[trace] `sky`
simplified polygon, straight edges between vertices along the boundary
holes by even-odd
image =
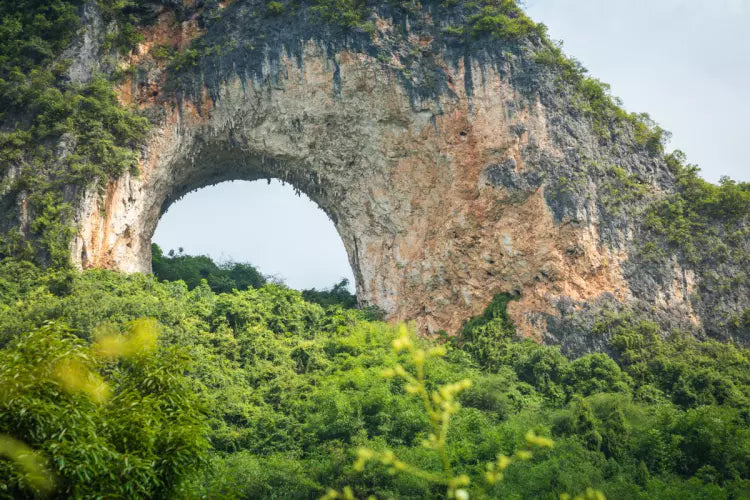
[[[525,8],[533,20],[547,24],[552,39],[563,40],[565,52],[581,61],[593,76],[611,85],[612,93],[621,98],[627,111],[648,112],[655,121],[673,134],[668,149],[682,149],[687,155],[688,161],[699,165],[705,178],[716,183],[723,174],[738,180],[750,181],[750,160],[745,148],[750,144],[750,7],[750,0],[525,0]],[[344,278],[354,282],[344,247],[332,223],[320,209],[304,195],[297,196],[292,188],[279,182],[242,182],[238,181],[205,188],[190,194],[173,205],[160,222],[153,240],[166,250],[183,247],[188,254],[207,254],[220,261],[231,260],[254,263],[262,272],[283,280],[292,288],[326,288]]]
[[[264,274],[283,280],[289,286],[297,289],[316,288],[321,289],[328,288],[343,278],[349,278],[353,292],[354,279],[343,244],[333,224],[322,210],[304,194],[296,195],[292,186],[273,179],[270,184],[264,180],[251,182],[243,181],[227,182],[204,188],[189,194],[177,202],[163,215],[153,239],[165,252],[183,247],[185,252],[192,255],[205,254],[219,261],[251,262]]]
[[[564,41],[563,50],[581,61],[593,76],[611,85],[613,94],[620,97],[628,111],[649,113],[654,120],[673,134],[669,149],[679,148],[686,153],[689,162],[699,165],[705,178],[715,183],[723,174],[737,180],[750,181],[750,159],[745,151],[750,139],[750,0],[525,0],[526,11],[531,18],[548,26],[551,38]]]

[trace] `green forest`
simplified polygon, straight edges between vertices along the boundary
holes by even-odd
[[[7,498],[45,496],[87,498],[368,498],[427,498],[448,495],[457,498],[615,498],[748,498],[750,487],[750,351],[665,330],[628,312],[602,313],[594,332],[611,336],[610,352],[568,359],[556,348],[517,339],[505,312],[510,296],[500,294],[482,316],[469,320],[458,337],[417,340],[407,326],[373,321],[362,311],[332,303],[322,306],[305,300],[302,293],[276,284],[215,293],[205,279],[191,289],[183,282],[103,271],[43,270],[29,263],[7,260],[0,266],[0,430],[5,460],[0,460],[0,495]]]

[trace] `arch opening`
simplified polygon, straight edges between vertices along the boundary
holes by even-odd
[[[350,293],[355,291],[355,280],[345,246],[332,219],[304,193],[277,179],[226,181],[194,190],[164,206],[152,239],[166,255],[204,255],[221,264],[232,262],[249,263],[272,281],[280,281],[294,289],[326,289],[347,280]]]

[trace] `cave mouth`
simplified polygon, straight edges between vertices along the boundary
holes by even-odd
[[[334,223],[318,205],[292,186],[275,179],[250,181],[226,181],[192,191],[170,205],[160,219],[152,239],[165,254],[206,255],[218,263],[233,262],[250,263],[273,281],[280,281],[295,289],[327,289],[345,279],[349,281],[349,292],[354,292],[355,282],[346,249]]]

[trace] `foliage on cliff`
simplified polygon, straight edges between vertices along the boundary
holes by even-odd
[[[401,459],[424,470],[441,471],[439,460],[421,444],[430,429],[423,407],[398,378],[382,378],[383,368],[409,362],[390,348],[397,333],[391,325],[362,321],[360,312],[306,303],[299,293],[276,285],[217,295],[205,283],[190,291],[183,282],[158,282],[153,277],[103,272],[43,271],[29,264],[5,261],[0,276],[0,327],[3,359],[20,359],[21,353],[41,356],[94,352],[101,335],[126,333],[137,318],[150,317],[158,321],[160,355],[146,358],[174,375],[185,399],[192,390],[204,411],[185,410],[207,425],[211,450],[206,465],[195,474],[190,463],[182,475],[173,476],[179,495],[238,498],[318,498],[328,486],[340,490],[349,484],[358,496],[422,498],[443,494],[444,488],[406,474],[390,474],[387,466],[369,462],[361,473],[355,470],[356,449],[391,450]],[[593,333],[611,336],[612,357],[594,353],[570,361],[555,348],[515,339],[503,311],[507,298],[499,298],[485,315],[468,323],[462,336],[445,345],[447,356],[426,361],[427,385],[432,388],[470,378],[474,384],[459,395],[462,408],[452,416],[446,448],[457,473],[470,477],[472,498],[557,498],[561,492],[576,493],[593,486],[612,498],[654,498],[701,495],[712,498],[736,498],[750,487],[748,415],[750,352],[730,345],[685,338],[629,314],[602,316]],[[89,403],[83,395],[54,392],[54,381],[32,386],[11,415],[24,411],[26,427],[13,427],[0,418],[0,434],[10,434],[44,456],[48,467],[72,490],[86,487],[71,471],[99,467],[91,461],[103,453],[124,453],[116,434],[98,434],[98,440],[84,441],[90,425],[108,424],[114,431],[156,435],[168,442],[200,443],[200,424],[189,441],[167,432],[161,417],[143,420],[114,403],[120,388],[149,378],[124,360],[104,365],[92,358],[93,365],[111,385],[113,398],[106,406]],[[487,484],[485,464],[524,448],[528,431],[555,439],[555,447],[535,451],[533,458],[505,468],[503,481]],[[154,452],[168,466],[172,447],[151,447],[143,440],[131,444],[133,461]],[[151,394],[153,412],[175,403],[169,389]],[[154,477],[133,475],[133,485],[118,478],[106,488],[136,487],[135,481],[151,481]],[[185,370],[164,352],[187,353],[192,360]],[[31,422],[46,422],[47,434],[26,433]],[[56,430],[65,424],[69,447],[59,448]],[[82,404],[80,420],[62,408]],[[411,340],[429,351],[435,344],[428,340]],[[5,461],[0,474],[14,474],[15,468]],[[144,401],[143,396],[122,392],[129,401]],[[16,364],[2,363],[19,373],[29,373]],[[49,341],[40,343],[40,326]],[[87,452],[69,455],[85,444]]]
[[[528,35],[536,29],[537,25],[527,17],[514,0],[483,0],[472,2],[464,2],[456,0],[437,0],[418,2],[409,0],[384,2],[351,0],[311,0],[312,12],[319,16],[322,20],[344,29],[360,30],[372,34],[376,29],[371,15],[384,6],[419,15],[419,10],[425,7],[441,9],[455,19],[462,19],[462,24],[445,26],[444,33],[452,37],[459,38],[465,35],[474,38],[489,36],[506,40],[517,39]],[[270,2],[269,13],[277,15],[295,8],[288,8],[281,2]]]
[[[698,167],[686,163],[684,154],[677,151],[665,157],[677,183],[675,192],[650,205],[645,214],[645,230],[639,257],[645,266],[654,262],[663,264],[676,254],[687,267],[695,270],[699,277],[697,293],[691,298],[696,308],[710,319],[706,329],[711,333],[724,330],[737,339],[747,343],[750,339],[750,307],[741,300],[750,296],[750,183],[733,181],[725,176],[717,186],[698,177]],[[741,299],[736,304],[724,299],[730,292]]]
[[[750,229],[750,183],[734,181],[726,177],[722,178],[718,186],[701,179],[698,175],[698,166],[685,164],[685,155],[678,151],[667,156],[668,164],[677,178],[677,191],[663,200],[651,206],[648,214],[647,227],[664,236],[669,244],[679,249],[691,264],[701,264],[701,259],[710,255],[722,259],[733,258],[728,254],[730,245],[736,248],[737,244],[747,240]]]
[[[189,49],[173,54],[169,74],[170,87],[179,95],[199,96],[203,85],[218,99],[218,86],[232,73],[244,78],[266,78],[261,72],[270,70],[273,78],[279,78],[273,67],[285,50],[290,57],[299,57],[300,40],[316,41],[333,52],[342,49],[353,49],[375,57],[402,82],[408,91],[422,98],[436,98],[445,93],[450,94],[444,70],[445,63],[456,65],[461,61],[465,66],[467,85],[472,83],[472,63],[484,66],[511,65],[511,79],[547,78],[543,71],[551,73],[558,84],[571,92],[573,110],[586,116],[599,136],[605,141],[613,141],[623,134],[633,135],[640,148],[655,157],[663,153],[663,146],[668,134],[644,114],[626,112],[607,84],[587,75],[587,71],[578,61],[565,55],[557,44],[548,38],[545,25],[530,20],[515,0],[483,0],[479,1],[435,0],[411,1],[335,0],[281,1],[249,0],[203,16],[208,34],[195,40]],[[270,69],[256,62],[262,51],[271,51],[265,55],[272,63]],[[538,88],[533,82],[529,82],[529,99],[535,99]],[[392,24],[394,29],[377,28],[377,20]],[[519,58],[527,63],[516,66]]]
[[[106,75],[94,75],[90,81],[79,83],[70,81],[66,72],[72,61],[60,57],[81,26],[79,10],[84,2],[77,0],[23,0],[0,4],[0,119],[0,176],[5,181],[0,187],[0,203],[4,216],[0,223],[0,255],[20,255],[46,264],[65,265],[69,260],[69,243],[72,236],[71,222],[73,202],[94,181],[101,185],[127,171],[136,172],[138,156],[135,148],[150,129],[147,120],[120,106]],[[108,6],[104,12],[117,22],[109,37],[112,50],[137,40],[129,20],[135,21],[137,16],[128,13],[134,2],[118,2]],[[27,220],[7,219],[19,211],[25,212]]]

